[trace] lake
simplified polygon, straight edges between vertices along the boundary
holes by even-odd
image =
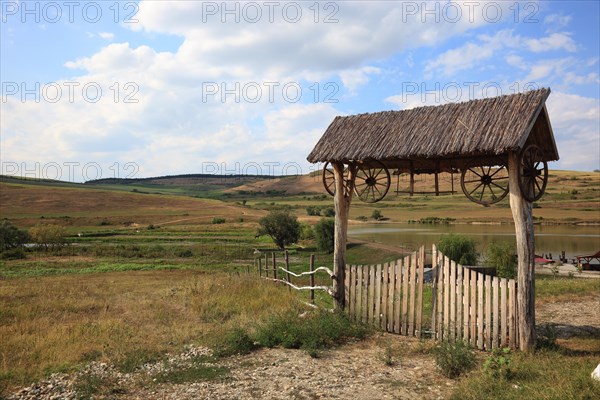
[[[483,252],[491,240],[515,243],[514,226],[506,224],[427,224],[389,223],[368,223],[359,225],[349,225],[349,236],[359,239],[406,247],[414,250],[424,243],[429,248],[438,241],[441,235],[451,233],[466,235],[477,240],[479,252]],[[577,255],[592,254],[600,250],[600,226],[546,225],[535,225],[536,255],[551,253],[554,259],[558,259],[561,251],[565,251],[569,260]]]

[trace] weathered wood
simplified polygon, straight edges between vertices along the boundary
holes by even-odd
[[[309,260],[309,270],[311,273],[309,276],[310,282],[310,286],[313,287],[315,286],[315,278],[314,274],[315,256],[314,254],[311,254]],[[314,304],[315,296],[314,290],[310,290],[310,300],[311,304]]]
[[[480,350],[484,350],[484,315],[485,317],[484,308],[484,275],[480,273],[477,273],[478,279],[477,291],[478,291],[477,323],[478,336],[477,341],[477,346]]]
[[[395,267],[395,283],[394,300],[395,304],[394,315],[394,331],[397,335],[401,333],[401,289],[402,281],[403,259],[401,258],[397,260]]]
[[[389,281],[388,286],[388,295],[387,299],[388,303],[387,317],[388,315],[387,332],[394,332],[394,311],[393,307],[394,303],[395,281],[394,271],[395,267],[395,262],[390,262],[388,265],[388,277]]]
[[[381,326],[384,331],[387,331],[388,317],[387,313],[388,309],[388,305],[387,301],[388,295],[389,263],[383,264],[382,285],[382,289],[381,293],[382,297],[381,305],[382,317],[382,324]]]
[[[417,252],[413,252],[411,260],[411,265],[409,277],[410,280],[409,285],[410,292],[409,305],[409,320],[408,335],[414,335],[415,325],[415,311],[416,289],[416,284],[417,262]]]
[[[456,268],[457,270],[455,261],[451,261],[450,266],[450,326],[449,324],[450,332],[450,337],[453,341],[456,337],[456,324],[457,326],[456,316]]]
[[[444,316],[444,327],[443,325],[444,333],[444,339],[449,339],[451,330],[450,323],[450,293],[452,289],[450,282],[450,277],[451,273],[450,270],[451,266],[450,263],[450,259],[445,255],[443,259],[444,279],[444,306],[443,310]]]
[[[492,335],[493,341],[492,348],[497,348],[499,344],[498,342],[499,336],[499,277],[494,277],[492,282],[493,290],[493,311],[492,309],[493,317]]]
[[[382,274],[382,264],[377,264],[375,272],[376,277],[375,278],[375,323],[377,327],[381,327],[381,296]]]
[[[424,276],[425,254],[425,246],[421,246],[419,250],[418,267],[418,275],[417,292],[416,329],[416,336],[421,338],[422,334],[422,326],[423,304],[423,288]]]
[[[356,313],[356,286],[357,276],[356,265],[351,265],[350,268],[351,273],[350,282],[350,294],[349,305],[350,315],[354,320]]]
[[[437,313],[437,308],[438,284],[437,279],[438,275],[437,254],[437,248],[434,243],[432,246],[432,314],[431,318],[432,330],[432,335],[433,339],[438,338]]]
[[[368,271],[369,266],[362,266],[363,270],[363,288],[362,293],[363,297],[362,302],[363,309],[362,310],[362,322],[365,323],[367,322],[368,304],[368,289],[369,269]]]
[[[437,329],[438,333],[437,338],[441,340],[444,334],[445,328],[443,325],[443,306],[444,292],[446,289],[444,286],[444,274],[445,274],[442,261],[442,257],[441,253],[438,253],[437,256],[438,280],[437,312]]]
[[[276,260],[276,256],[275,252],[272,253],[272,257],[273,275],[273,279],[277,280],[277,271]]]
[[[469,333],[471,345],[475,347],[477,343],[477,299],[476,295],[477,291],[477,274],[475,271],[471,271],[470,277],[470,289],[471,293],[470,302],[470,333]]]
[[[456,327],[457,337],[461,339],[463,338],[463,282],[464,266],[459,265],[457,269],[457,286],[456,291],[457,295],[456,299],[457,305],[456,303],[457,313],[457,320]]]
[[[357,269],[357,280],[356,301],[356,306],[355,315],[357,321],[361,321],[362,315],[362,309],[363,305],[362,305],[363,275],[363,266],[358,264]]]
[[[515,335],[516,327],[515,315],[516,297],[516,289],[515,280],[512,279],[508,281],[508,307],[509,341],[509,345],[512,349],[516,349],[516,333]]]
[[[492,296],[492,277],[488,275],[485,278],[485,349],[492,349],[491,343],[492,339],[492,306],[491,302]]]
[[[463,332],[462,337],[464,341],[469,342],[470,327],[469,329],[470,319],[470,306],[469,302],[470,296],[470,275],[472,271],[468,269],[464,269],[464,281],[462,298],[463,308]]]
[[[334,247],[334,257],[333,261],[335,278],[333,283],[334,293],[334,306],[339,309],[345,309],[345,292],[344,288],[345,276],[344,278],[345,266],[347,235],[348,215],[352,197],[356,168],[354,165],[349,165],[348,182],[344,180],[344,164],[340,162],[332,163],[334,172],[335,186],[334,204],[335,210]]]
[[[525,199],[520,191],[519,182],[520,161],[518,152],[510,152],[508,156],[509,184],[509,193],[510,205],[514,221],[518,260],[517,293],[517,320],[519,343],[519,349],[526,351],[533,351],[535,347],[535,276],[534,272],[535,266],[535,252],[534,229],[532,213],[532,204]]]
[[[411,255],[404,257],[404,266],[402,288],[402,332],[404,335],[408,335],[408,309],[409,287],[409,283],[411,260]]]
[[[269,257],[268,259],[268,254],[265,254],[265,275],[268,279],[269,275],[269,267],[268,263]]]
[[[284,255],[285,267],[286,271],[289,271],[289,254],[287,250],[286,249]],[[288,283],[292,283],[291,278],[291,276],[289,272],[286,272],[286,279]],[[289,284],[288,286],[288,290],[291,291],[292,288]],[[310,285],[313,286],[315,285]]]
[[[262,258],[260,257],[258,257],[258,266],[259,274],[259,278],[262,278]]]
[[[501,297],[500,301],[501,305],[501,317],[500,334],[501,346],[506,348],[507,343],[508,327],[507,296],[508,298],[507,291],[507,279],[502,277],[500,282],[501,292]]]
[[[369,274],[369,280],[368,299],[367,308],[368,306],[367,318],[367,322],[371,325],[374,321],[374,308],[375,298],[374,294],[375,284],[375,266],[370,264],[368,268]]]

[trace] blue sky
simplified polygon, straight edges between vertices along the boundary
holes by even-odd
[[[465,2],[361,1],[254,2],[146,1],[1,1],[1,65],[2,96],[0,121],[2,173],[77,181],[104,177],[141,177],[187,173],[307,173],[314,169],[305,158],[335,115],[401,109],[512,93],[538,87],[551,87],[552,93],[547,104],[561,160],[549,166],[556,169],[589,170],[600,168],[600,84],[599,3],[595,1],[469,1]]]

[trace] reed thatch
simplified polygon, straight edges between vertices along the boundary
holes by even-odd
[[[533,142],[543,148],[545,161],[553,161],[559,158],[545,104],[550,92],[549,87],[529,92],[437,106],[428,106],[402,111],[389,111],[336,117],[307,158],[311,162],[340,161],[344,162],[377,160],[394,167],[411,162],[420,163],[425,167],[432,167],[436,164],[436,169],[450,169],[456,167],[456,160],[479,159],[483,162],[492,157],[505,157],[509,151],[519,151],[527,144]]]

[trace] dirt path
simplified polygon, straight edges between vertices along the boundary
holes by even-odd
[[[568,301],[545,302],[536,306],[536,324],[541,325],[547,323],[555,325],[557,336],[560,338],[567,339],[574,336],[579,336],[600,335],[600,294],[591,297]]]

